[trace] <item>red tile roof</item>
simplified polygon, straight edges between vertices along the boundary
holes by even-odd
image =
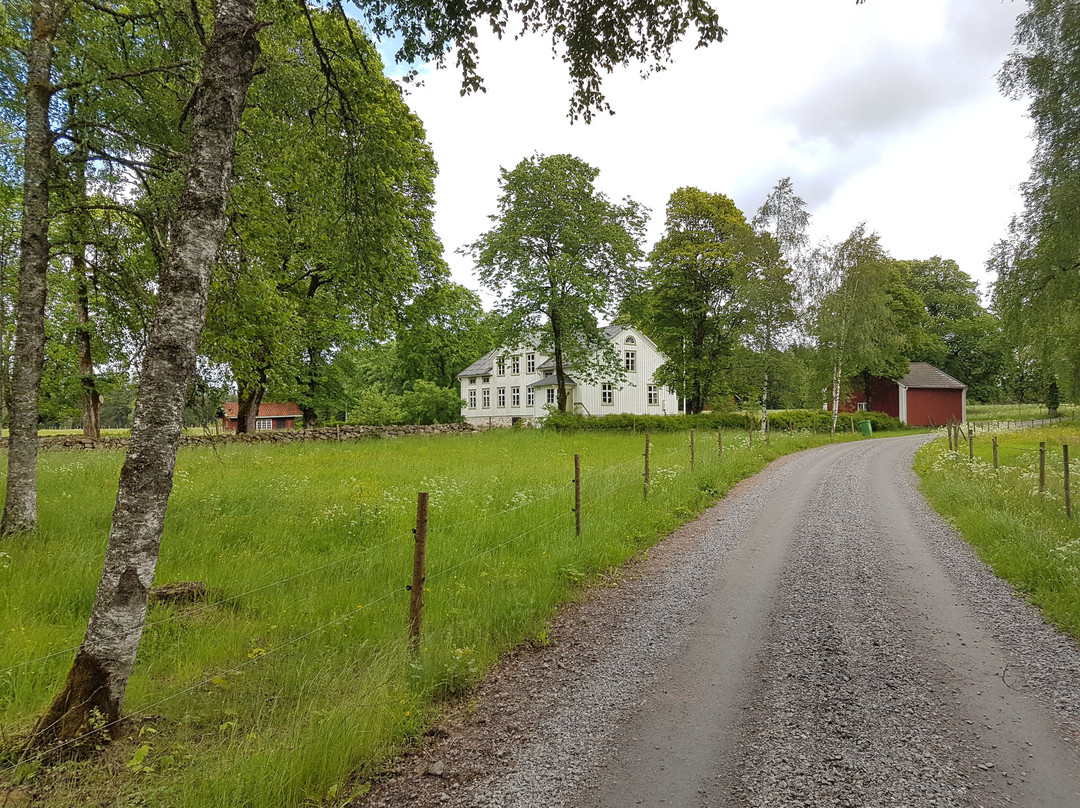
[[[302,416],[302,412],[294,402],[282,403],[267,403],[265,402],[260,404],[257,417],[283,417]],[[234,419],[238,417],[238,402],[227,402],[223,404],[223,412],[227,418]]]

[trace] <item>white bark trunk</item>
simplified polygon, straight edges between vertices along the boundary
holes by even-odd
[[[49,258],[49,180],[51,172],[52,136],[47,117],[52,94],[50,78],[53,43],[61,11],[53,0],[34,0],[31,7],[31,37],[27,51],[26,126],[24,145],[24,176],[22,226],[13,374],[11,388],[10,429],[6,494],[0,530],[3,534],[35,530],[37,526],[37,437],[39,396],[44,350],[44,312],[46,297],[46,276]]]
[[[168,260],[160,276],[158,307],[142,369],[130,449],[122,470],[103,572],[84,640],[66,682],[35,731],[37,746],[81,738],[91,729],[95,709],[108,724],[118,719],[144,626],[149,591],[153,581],[180,436],[186,387],[193,372],[198,342],[204,325],[210,273],[225,228],[225,206],[230,186],[235,139],[259,50],[255,20],[256,0],[217,0],[214,6],[214,30],[206,51],[192,117],[192,137],[186,177],[178,208]]]
[[[835,436],[838,417],[840,400],[842,373],[842,365],[839,359],[834,363],[832,401],[833,406],[831,434]]]

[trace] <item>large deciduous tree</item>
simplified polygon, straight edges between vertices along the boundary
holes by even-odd
[[[118,719],[145,621],[147,598],[153,579],[180,434],[186,388],[194,369],[197,346],[204,323],[211,268],[224,233],[234,146],[258,53],[257,0],[217,0],[213,6],[212,31],[207,41],[197,6],[192,23],[206,43],[200,77],[182,118],[190,128],[183,183],[159,286],[157,309],[143,364],[130,450],[122,470],[103,572],[85,638],[65,683],[35,730],[37,745],[76,740],[95,728],[94,716],[104,717],[107,726]],[[564,4],[466,2],[447,6],[414,0],[370,0],[361,6],[377,34],[401,35],[400,60],[440,58],[454,45],[466,89],[480,86],[476,65],[478,21],[486,21],[501,33],[513,12],[526,29],[550,35],[570,65],[575,88],[570,112],[588,118],[592,110],[605,107],[599,77],[632,58],[659,68],[691,26],[697,26],[699,45],[719,40],[724,33],[712,8],[705,3],[670,0],[629,6],[576,1]],[[296,5],[264,1],[264,16],[270,20]],[[632,211],[633,227],[642,226],[636,206]],[[47,131],[47,112],[34,120]]]
[[[818,305],[815,320],[819,354],[829,373],[831,390],[832,432],[835,433],[844,383],[847,377],[859,372],[894,378],[902,376],[907,368],[902,330],[889,288],[896,278],[897,268],[881,246],[877,235],[866,231],[865,224],[858,224],[844,241],[829,250],[823,261],[822,288],[825,292]]]
[[[750,312],[748,308],[749,281],[747,252],[754,237],[742,213],[728,197],[688,187],[675,190],[667,205],[666,231],[649,255],[653,283],[647,329],[668,359],[657,371],[656,380],[677,392],[684,399],[687,412],[698,413],[722,390],[725,369],[745,331]]]
[[[229,364],[239,392],[239,432],[252,431],[260,400],[268,389],[299,402],[306,427],[314,424],[332,354],[356,340],[389,334],[407,300],[446,272],[441,245],[431,226],[436,165],[419,119],[408,109],[396,84],[383,75],[380,55],[351,19],[311,10],[291,22],[276,23],[263,38],[266,69],[253,86],[238,145],[237,182],[229,208],[229,232],[217,267],[203,346],[211,360]],[[312,88],[326,87],[314,97]]]
[[[787,338],[797,318],[798,294],[791,266],[785,259],[776,239],[767,231],[755,235],[749,240],[745,254],[748,277],[746,300],[750,314],[747,320],[747,341],[755,353],[758,375],[761,380],[761,430],[766,429],[770,386],[781,363],[780,351],[786,347]]]
[[[490,218],[496,225],[468,248],[476,263],[482,283],[499,296],[497,308],[504,318],[508,346],[539,333],[538,348],[554,358],[559,411],[568,410],[568,368],[572,368],[576,378],[585,381],[622,378],[618,356],[597,323],[597,315],[612,313],[624,293],[637,285],[643,253],[640,246],[647,213],[629,197],[616,205],[593,186],[599,170],[570,155],[538,155],[522,160],[513,170],[502,169],[497,213]]]
[[[1062,375],[1072,396],[1080,395],[1080,268],[1080,7],[1071,0],[1029,0],[1027,10],[1018,17],[1015,35],[1015,49],[998,76],[1004,93],[1028,100],[1036,146],[1029,180],[1023,186],[1025,209],[1013,222],[1009,236],[998,245],[990,259],[991,268],[999,272],[994,302],[1018,355],[1042,355],[1046,364],[1044,373]]]
[[[259,50],[254,0],[218,0],[191,116],[191,144],[187,172],[174,223],[168,259],[159,280],[158,305],[142,369],[129,452],[122,469],[103,571],[86,633],[64,684],[35,729],[36,745],[79,739],[94,730],[95,720],[109,725],[118,719],[144,625],[149,591],[152,585],[181,430],[185,393],[194,368],[199,338],[203,326],[210,273],[224,230],[224,220],[236,135]]]

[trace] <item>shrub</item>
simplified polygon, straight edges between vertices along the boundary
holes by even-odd
[[[553,413],[546,418],[543,424],[544,428],[559,432],[572,431],[617,431],[664,432],[685,431],[692,428],[713,430],[720,426],[730,429],[747,429],[757,424],[757,419],[747,412],[712,412],[692,415],[644,415],[622,414],[599,416],[590,416],[562,413]]]
[[[401,395],[401,406],[404,411],[404,422],[425,425],[440,423],[456,423],[461,421],[461,410],[462,402],[458,388],[441,388],[431,381],[416,380],[411,391],[407,390]]]
[[[686,431],[690,429],[713,430],[719,427],[727,429],[758,429],[760,418],[746,411],[700,413],[695,415],[641,415],[623,414],[600,416],[590,416],[562,413],[552,413],[544,420],[543,427],[558,432],[575,431],[617,431],[662,432]],[[797,431],[827,432],[831,429],[832,413],[822,410],[787,410],[769,413],[770,431],[785,431],[791,428]],[[849,429],[850,419],[871,421],[874,431],[903,429],[899,420],[880,412],[861,412],[857,413],[841,413],[837,429]]]

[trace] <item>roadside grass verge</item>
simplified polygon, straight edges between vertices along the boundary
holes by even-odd
[[[774,433],[768,446],[758,435],[749,447],[746,432],[725,431],[723,458],[717,458],[716,433],[697,432],[697,468],[690,470],[688,432],[653,435],[649,502],[642,497],[643,434],[502,430],[481,434],[309,444],[191,447],[180,451],[156,583],[198,580],[210,587],[209,602],[191,607],[153,606],[125,703],[128,719],[123,735],[96,759],[45,767],[21,755],[19,744],[62,682],[86,624],[100,570],[123,453],[114,451],[46,452],[39,456],[40,531],[0,544],[0,790],[60,807],[95,805],[227,808],[336,804],[342,782],[363,782],[388,755],[422,735],[447,699],[468,692],[502,653],[525,641],[546,642],[545,626],[560,604],[714,503],[734,485],[780,455],[830,442],[829,436]],[[408,651],[407,623],[417,491],[431,493],[423,633],[419,654]],[[582,454],[583,535],[574,536],[573,453]]]
[[[1080,426],[1066,425],[999,434],[999,472],[993,470],[991,439],[981,436],[975,442],[975,462],[969,462],[966,443],[958,454],[949,454],[944,437],[927,444],[916,454],[915,465],[924,492],[934,508],[951,522],[995,572],[1042,610],[1047,619],[1080,640],[1080,497],[1077,490],[1080,486]],[[1062,444],[1069,444],[1073,520],[1065,519]],[[1038,442],[1047,442],[1046,491],[1039,493]]]

